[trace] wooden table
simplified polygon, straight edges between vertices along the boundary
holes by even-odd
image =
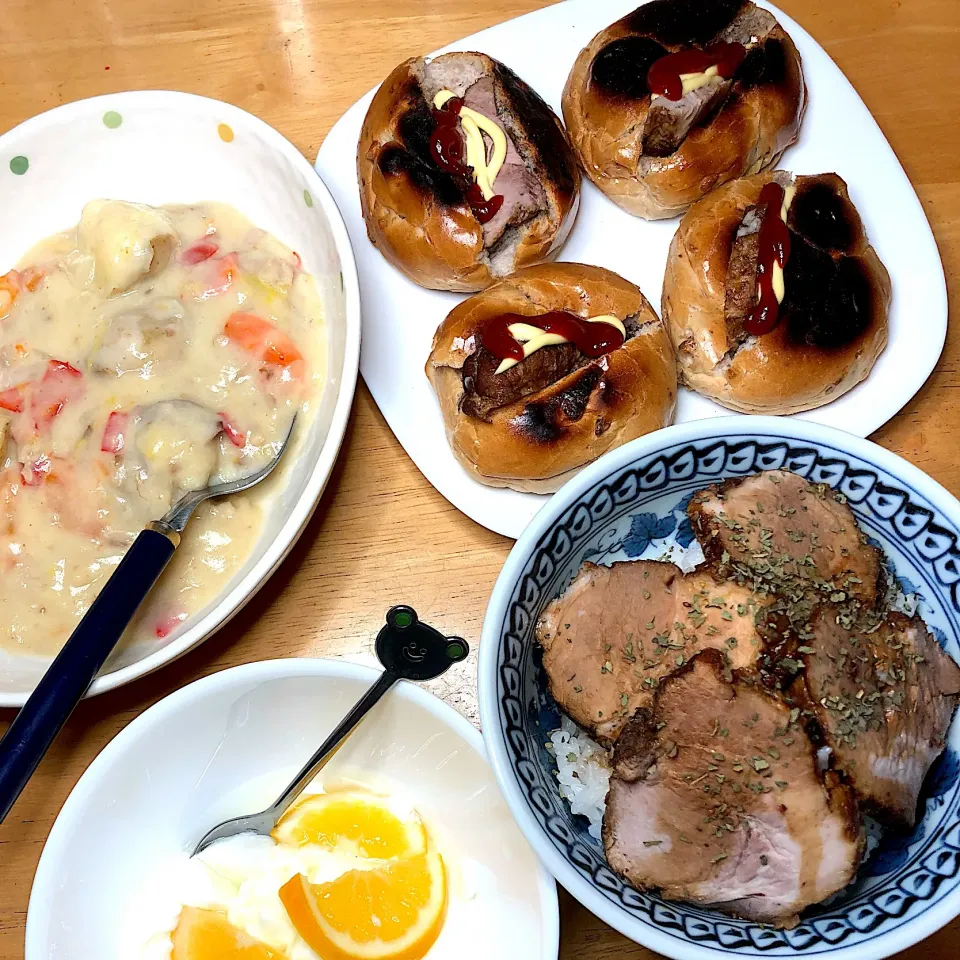
[[[0,960],[20,959],[29,890],[43,843],[64,800],[90,761],[122,727],[156,701],[194,679],[244,662],[284,656],[354,656],[366,652],[389,604],[408,601],[440,628],[478,641],[485,604],[511,543],[461,515],[428,484],[403,452],[361,383],[340,459],[317,513],[286,563],[238,619],[191,654],[156,674],[81,705],[0,830]],[[313,161],[328,129],[348,106],[384,77],[396,63],[545,4],[530,0],[247,0],[3,0],[0,21],[0,131],[62,102],[127,89],[168,87],[231,101],[274,125]],[[960,296],[960,60],[960,2],[945,0],[779,0],[784,9],[811,32],[850,78],[881,125],[915,186],[938,239],[952,296]],[[960,495],[958,334],[951,329],[940,365],[917,397],[873,438],[916,464]],[[653,954],[619,936],[562,893],[562,959],[567,960],[633,960]],[[469,718],[476,720],[475,655],[440,692]],[[909,952],[912,959],[946,960],[960,950],[960,921]],[[0,712],[2,730],[12,715]]]

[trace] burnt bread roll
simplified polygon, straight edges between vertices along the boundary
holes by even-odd
[[[379,88],[370,105],[361,131],[357,158],[361,205],[369,238],[391,263],[423,287],[453,291],[477,291],[519,268],[551,258],[567,238],[579,205],[580,171],[561,121],[532,89],[505,65],[481,53],[451,53],[431,59],[413,58],[397,67]]]
[[[533,492],[550,492],[560,487],[574,472],[612,448],[670,423],[676,402],[677,372],[671,345],[658,316],[637,287],[604,268],[564,262],[530,267],[502,280],[454,308],[436,332],[425,371],[439,398],[450,445],[459,462],[482,484]]]
[[[805,105],[805,89],[799,52],[771,13],[746,0],[653,0],[596,35],[576,59],[563,91],[562,110],[569,134],[586,175],[617,204],[634,215],[654,220],[676,216],[722,183],[769,168],[796,139]]]
[[[668,252],[662,303],[664,321],[679,358],[682,382],[730,409],[751,413],[790,414],[820,406],[841,396],[866,377],[887,343],[890,277],[867,238],[844,181],[835,173],[796,177],[782,170],[733,181],[696,203],[681,220]],[[785,240],[786,261],[780,266],[778,248]]]

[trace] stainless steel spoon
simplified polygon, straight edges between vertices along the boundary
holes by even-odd
[[[0,823],[4,819],[76,705],[92,682],[137,610],[172,557],[191,514],[202,501],[247,490],[263,480],[272,472],[288,447],[296,419],[295,415],[282,446],[270,463],[252,475],[229,482],[216,484],[185,494],[161,520],[152,523],[141,532],[24,705],[0,742]]]
[[[227,820],[206,833],[196,846],[192,855],[198,854],[213,842],[246,833],[269,835],[280,818],[335,753],[368,712],[397,681],[403,679],[421,681],[438,677],[452,665],[465,659],[470,651],[467,643],[460,637],[446,637],[434,628],[420,622],[415,611],[410,606],[396,606],[387,611],[387,622],[378,635],[375,648],[377,655],[385,669],[379,678],[342,720],[272,805],[260,812]]]

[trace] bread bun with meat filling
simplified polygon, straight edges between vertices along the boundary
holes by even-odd
[[[481,53],[450,53],[431,59],[413,58],[398,66],[381,85],[369,107],[358,144],[358,172],[362,209],[370,239],[390,262],[423,287],[454,291],[476,291],[523,266],[539,263],[556,254],[573,225],[579,201],[580,172],[562,123],[541,98],[507,66]]]
[[[437,330],[425,371],[438,395],[451,447],[460,463],[483,484],[535,492],[550,492],[561,486],[574,472],[612,448],[670,423],[676,400],[677,372],[669,340],[655,311],[637,287],[607,269],[573,263],[555,263],[524,269],[457,305]],[[538,341],[532,335],[550,324],[547,314],[565,314],[590,336],[610,336],[609,351],[590,358],[573,341],[547,343],[501,373],[504,360],[490,349],[491,331],[517,329],[506,325],[521,319],[536,330],[526,330],[524,352]]]
[[[564,87],[562,110],[569,134],[586,175],[617,204],[634,215],[654,220],[676,216],[720,184],[773,166],[787,147],[796,140],[805,104],[805,92],[800,57],[792,41],[770,12],[746,0],[653,0],[597,34],[578,56]],[[663,59],[682,52],[684,59]]]
[[[817,407],[838,398],[866,377],[886,345],[891,292],[889,275],[869,242],[843,180],[834,173],[800,177],[778,170],[739,180],[724,186],[693,206],[680,222],[668,253],[662,301],[663,318],[679,359],[682,381],[693,389],[734,410],[750,413],[789,414]],[[756,336],[754,323],[760,280],[758,276],[768,205],[760,201],[763,189],[772,182],[783,188],[785,201],[791,193],[785,222],[791,250],[782,271],[782,299],[772,316],[773,328]],[[782,222],[783,205],[771,215]]]

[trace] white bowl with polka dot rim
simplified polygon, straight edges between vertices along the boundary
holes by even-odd
[[[931,768],[921,791],[917,825],[909,832],[885,831],[853,882],[837,895],[806,910],[792,929],[781,929],[633,888],[606,863],[602,843],[589,834],[587,819],[573,813],[559,791],[555,753],[546,750],[550,732],[560,726],[560,710],[550,695],[534,632],[545,605],[562,593],[586,561],[601,564],[659,557],[687,547],[695,538],[685,511],[691,496],[709,485],[766,470],[787,470],[843,493],[860,527],[884,552],[890,576],[903,594],[916,596],[920,613],[947,654],[960,663],[960,501],[915,466],[871,442],[830,427],[791,418],[734,416],[674,425],[609,452],[568,482],[535,517],[506,559],[486,610],[480,647],[478,689],[483,734],[497,779],[522,832],[560,884],[597,916],[647,949],[676,960],[725,960],[729,957],[788,960],[880,960],[916,944],[960,915],[960,711],[954,715],[943,752]]]
[[[0,204],[5,226],[0,233],[0,274],[11,267],[34,243],[77,222],[84,203],[104,196],[152,204],[220,201],[231,205],[300,254],[306,271],[315,277],[325,307],[327,338],[327,378],[314,416],[299,439],[298,456],[285,466],[284,481],[266,505],[263,529],[250,557],[218,597],[161,641],[140,641],[119,648],[91,687],[89,694],[104,692],[160,667],[203,641],[236,614],[278,567],[308,522],[332,470],[352,405],[359,360],[360,300],[354,256],[339,210],[314,168],[289,141],[262,120],[230,104],[190,94],[167,91],[133,91],[93,98],[61,106],[28,120],[0,136]],[[0,651],[0,707],[21,706],[49,663],[47,659]]]

